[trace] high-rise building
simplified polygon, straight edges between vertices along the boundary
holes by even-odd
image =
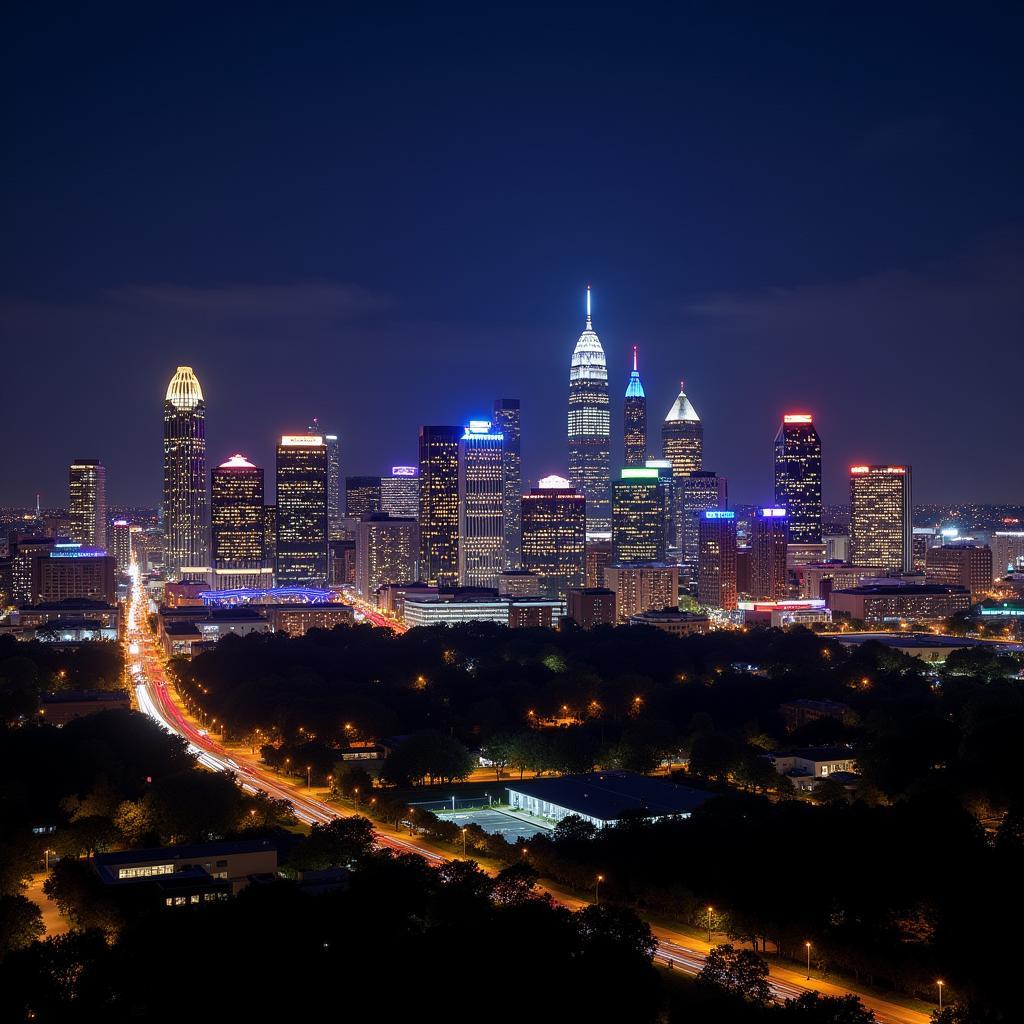
[[[541,578],[541,593],[546,597],[564,600],[569,590],[584,585],[584,554],[586,539],[586,497],[567,480],[557,476],[549,476],[539,480],[539,486],[521,497],[522,549],[523,567],[536,571]]]
[[[327,550],[327,449],[322,435],[310,434],[283,435],[276,451],[276,581],[278,585],[324,587],[328,581]]]
[[[98,459],[76,459],[69,467],[69,503],[68,510],[71,522],[70,536],[72,540],[87,547],[107,549],[107,524],[105,478],[105,467]]]
[[[993,580],[999,580],[1006,576],[1008,572],[1024,570],[1024,530],[1003,530],[993,532],[991,545],[993,554]]]
[[[132,525],[125,519],[118,519],[113,522],[111,527],[112,541],[112,550],[118,572],[127,573],[130,567],[132,558]]]
[[[164,560],[166,578],[173,582],[184,578],[205,576],[209,565],[207,475],[206,470],[205,403],[200,385],[191,367],[179,365],[167,388],[164,404],[164,467],[163,512],[165,537]]]
[[[325,433],[319,423],[318,417],[314,417],[308,428],[308,433],[312,435],[322,435],[327,449],[328,475],[327,483],[328,495],[328,535],[330,539],[337,539],[340,535],[340,521],[344,515],[344,508],[342,492],[342,480],[340,472],[340,443],[337,435]]]
[[[59,602],[76,599],[86,599],[112,604],[116,603],[115,559],[100,548],[89,548],[75,542],[55,542],[47,554],[39,554],[32,558],[31,569],[32,574],[31,599],[34,604]]]
[[[604,588],[603,573],[605,567],[613,561],[611,540],[587,540],[585,547],[585,575],[584,584],[586,588]]]
[[[34,564],[39,557],[47,557],[55,548],[54,538],[21,534],[12,534],[8,540],[12,564],[12,578],[11,587],[13,603],[33,603],[38,600],[33,591]]]
[[[822,540],[822,455],[821,442],[810,414],[786,414],[774,443],[775,483],[775,504],[786,509],[789,532],[789,542],[793,544],[820,544]]]
[[[606,587],[614,592],[616,616],[619,622],[626,622],[633,616],[647,611],[678,607],[678,566],[653,563],[637,564],[611,564],[604,569]]]
[[[382,479],[378,476],[351,476],[345,478],[345,518],[358,520],[364,516],[381,512]]]
[[[268,566],[276,566],[277,538],[277,505],[268,503],[264,508],[263,518],[264,530],[264,548]]]
[[[503,435],[487,420],[470,420],[460,440],[459,460],[459,580],[461,585],[496,589],[498,577],[505,567],[503,518],[505,474],[503,451]]]
[[[756,600],[777,600],[786,597],[788,592],[787,553],[787,527],[787,509],[774,507],[758,509],[751,523],[749,566],[749,595]]]
[[[376,591],[383,585],[411,582],[417,578],[419,549],[418,523],[413,519],[392,518],[384,513],[367,515],[356,527],[356,559],[355,576],[357,592],[366,602],[375,603]]]
[[[673,475],[678,478],[685,474],[700,471],[702,467],[703,427],[698,415],[685,393],[684,383],[680,381],[680,392],[664,420],[662,427],[662,453],[664,458],[672,461]]]
[[[588,285],[585,329],[579,337],[571,359],[568,409],[569,477],[573,485],[587,497],[587,533],[607,533],[610,529],[610,417],[607,366],[601,342],[592,325],[590,290]]]
[[[381,499],[380,497],[381,512],[394,517],[419,519],[419,474],[417,466],[392,466],[391,475],[380,479]]]
[[[645,394],[638,370],[638,348],[633,345],[633,368],[626,388],[624,404],[624,463],[625,467],[644,466],[647,458],[647,406]]]
[[[850,469],[851,519],[851,560],[854,564],[899,572],[910,572],[913,566],[912,539],[912,478],[910,465],[856,465]]]
[[[233,589],[243,587],[266,587],[272,583],[272,571],[267,561],[265,542],[264,472],[241,454],[235,454],[211,471],[211,548],[214,583],[215,589]]]
[[[521,476],[521,430],[520,399],[503,398],[494,401],[494,421],[496,429],[502,433],[504,438],[504,543],[506,567],[513,569],[519,568],[521,564],[521,527],[520,523],[522,487]]]
[[[980,601],[992,587],[992,552],[989,546],[964,542],[959,542],[929,549],[926,556],[926,570],[928,579],[942,584],[963,586],[969,590],[973,600]]]
[[[673,515],[675,536],[681,570],[681,576],[688,586],[697,580],[699,544],[699,524],[702,513],[708,510],[725,509],[728,504],[728,494],[727,479],[718,475],[714,472],[701,470],[684,474],[675,478]]]
[[[701,513],[699,524],[698,587],[698,601],[705,606],[727,610],[735,610],[737,605],[736,562],[736,513],[731,510],[712,509]]]
[[[420,552],[419,567],[421,580],[430,584],[444,586],[456,586],[459,573],[459,444],[464,429],[454,426],[422,426],[419,435],[420,512]]]
[[[664,562],[665,558],[665,534],[667,490],[659,478],[659,469],[655,467],[634,466],[623,468],[621,479],[612,484],[612,556],[615,563]]]

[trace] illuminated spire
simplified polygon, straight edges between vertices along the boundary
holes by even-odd
[[[592,330],[591,305],[591,288],[589,284],[587,285],[586,306],[587,311],[586,314],[586,330]]]
[[[633,347],[633,369],[630,375],[625,394],[625,398],[645,398],[645,394],[638,371],[638,348],[635,344]]]
[[[665,419],[665,422],[699,422],[700,418],[685,393],[685,382],[681,380],[679,394]]]

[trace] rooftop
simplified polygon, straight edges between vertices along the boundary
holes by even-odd
[[[805,760],[819,762],[854,759],[855,753],[850,747],[836,745],[834,746],[818,746],[798,747],[772,752],[769,756],[773,758],[795,757]]]
[[[601,772],[555,778],[527,780],[506,786],[507,790],[550,802],[574,812],[603,821],[616,820],[635,813],[650,817],[690,813],[714,795],[657,779],[624,772]]]
[[[833,597],[837,594],[849,594],[859,596],[941,596],[957,594],[969,594],[966,587],[955,585],[900,583],[889,584],[866,584],[861,586],[832,591]]]
[[[276,851],[276,845],[270,839],[250,839],[246,840],[218,841],[196,844],[189,844],[103,853],[95,854],[94,861],[98,868],[110,866],[142,864],[153,862],[186,862],[208,858],[222,858],[229,855]]]
[[[130,697],[127,690],[101,691],[85,690],[44,693],[40,699],[43,705],[83,702],[111,703],[128,701]]]

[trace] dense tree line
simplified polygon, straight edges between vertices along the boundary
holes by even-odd
[[[89,643],[70,648],[38,641],[23,642],[10,635],[0,636],[0,724],[11,725],[31,719],[39,713],[41,695],[46,692],[89,689],[108,690],[123,688],[124,664],[120,646],[113,642]]]

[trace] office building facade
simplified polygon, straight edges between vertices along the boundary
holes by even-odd
[[[392,466],[390,476],[380,478],[381,494],[380,498],[381,512],[394,517],[419,519],[419,472],[416,466]]]
[[[786,509],[790,544],[820,544],[822,540],[822,453],[821,442],[810,414],[785,414],[774,443],[775,505]]]
[[[614,593],[616,618],[620,622],[628,622],[631,617],[647,611],[678,607],[678,585],[679,581],[678,566],[665,564],[645,563],[641,564],[613,564],[606,566],[604,571],[605,587]]]
[[[504,466],[504,499],[503,518],[505,562],[507,569],[518,569],[521,565],[521,502],[522,490],[521,467],[521,412],[519,399],[504,398],[495,400],[493,413],[495,429],[502,433],[504,440],[503,456]]]
[[[205,428],[205,402],[199,382],[191,367],[179,365],[167,388],[164,404],[164,447],[163,514],[165,537],[164,555],[165,575],[169,581],[205,577],[209,564],[209,528]]]
[[[264,472],[241,454],[235,454],[211,471],[211,544],[213,580],[215,589],[258,588],[272,585],[272,569],[267,560],[264,521]]]
[[[76,459],[69,467],[69,501],[68,510],[71,523],[70,539],[87,547],[107,549],[107,524],[105,466],[97,459]]]
[[[697,578],[700,518],[705,511],[726,509],[728,505],[728,491],[727,480],[712,471],[703,470],[684,473],[674,478],[673,524],[682,578],[687,585],[694,583]]]
[[[787,537],[793,532],[787,525],[787,509],[772,507],[757,510],[751,524],[750,546],[749,587],[747,593],[756,600],[776,600],[786,597],[788,592]]]
[[[624,467],[644,467],[647,457],[647,406],[645,393],[638,371],[638,347],[633,345],[633,367],[625,392],[623,416],[624,438]]]
[[[418,577],[419,531],[417,521],[407,518],[392,518],[383,512],[365,517],[357,526],[355,548],[356,556],[355,579],[357,592],[366,602],[375,603],[378,589],[383,585],[412,582]]]
[[[964,586],[970,593],[973,601],[980,601],[992,587],[993,569],[993,558],[990,546],[962,542],[929,549],[926,556],[926,573],[930,581],[944,584]]]
[[[345,478],[345,518],[359,520],[365,515],[376,514],[382,512],[382,478],[378,476],[350,476]]]
[[[851,562],[897,572],[910,572],[913,566],[912,533],[912,475],[910,465],[857,465],[850,469],[851,540],[850,547]]]
[[[487,420],[471,420],[464,430],[459,448],[459,585],[496,589],[498,577],[505,567],[504,540],[505,469],[503,435]]]
[[[662,425],[662,456],[672,463],[673,475],[678,478],[686,474],[702,470],[703,426],[695,409],[685,393],[684,382],[681,381],[679,394],[669,411]]]
[[[422,426],[419,435],[420,525],[420,576],[423,581],[433,585],[456,586],[459,574],[459,444],[464,429],[454,426]]]
[[[117,571],[123,574],[128,572],[132,561],[132,526],[126,519],[117,519],[111,525],[111,535],[112,541],[111,550],[115,560]]]
[[[587,533],[606,534],[610,529],[610,413],[607,366],[601,342],[592,325],[590,288],[587,292],[587,311],[584,331],[580,334],[571,359],[568,404],[569,479],[574,487],[585,495],[587,503]]]
[[[276,562],[275,581],[280,586],[326,587],[328,579],[327,548],[328,537],[327,514],[327,449],[322,435],[311,434],[283,435],[276,451]]]
[[[564,601],[569,590],[583,585],[586,536],[586,497],[567,480],[556,475],[539,480],[539,487],[522,496],[521,507],[523,569],[533,569],[541,578],[541,595]]]
[[[652,467],[635,466],[623,468],[621,479],[612,484],[612,558],[615,563],[660,562],[665,561],[667,502],[667,490],[659,478],[659,469]]]
[[[699,522],[698,582],[698,600],[702,605],[727,611],[737,609],[736,524],[736,513],[730,510],[707,510],[701,514]]]

